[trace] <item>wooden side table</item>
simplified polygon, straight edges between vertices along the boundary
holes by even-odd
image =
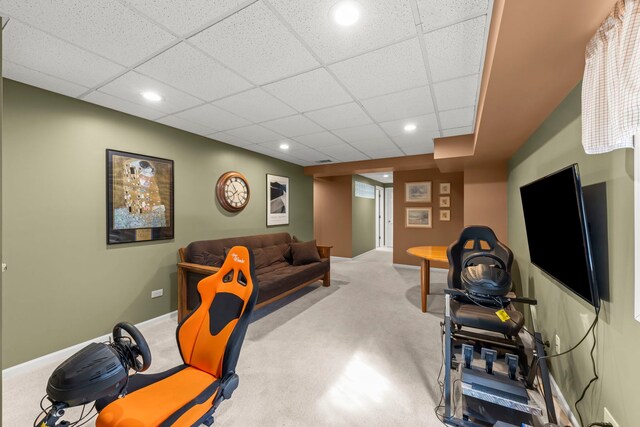
[[[430,262],[435,261],[448,263],[447,252],[447,246],[419,246],[409,248],[406,252],[410,255],[421,258],[421,301],[422,313],[427,312],[427,295],[429,294],[430,282]]]

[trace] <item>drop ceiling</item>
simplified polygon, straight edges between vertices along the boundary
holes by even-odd
[[[340,27],[331,19],[330,11],[337,0],[300,1],[296,0],[102,0],[96,3],[80,0],[0,0],[0,15],[4,16],[3,41],[3,74],[8,78],[120,111],[307,167],[321,161],[341,162],[433,153],[433,138],[472,133],[492,4],[492,0],[358,0],[362,18],[352,27]],[[147,101],[139,95],[152,89],[164,98],[158,104]],[[403,128],[408,122],[418,126],[409,134]],[[285,140],[290,147],[286,152],[278,148]]]
[[[363,173],[358,175],[377,181],[384,184],[388,184],[393,183],[393,172],[389,171],[389,172],[367,173]]]

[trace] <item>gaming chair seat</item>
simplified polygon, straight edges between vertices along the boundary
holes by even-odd
[[[464,279],[469,277],[469,272],[465,270],[465,261],[474,261],[477,266],[473,272],[477,275],[475,286],[479,287],[479,291],[488,295],[504,293],[507,297],[511,287],[510,273],[513,260],[513,255],[510,249],[499,241],[491,228],[484,226],[467,226],[462,232],[459,238],[448,247],[447,254],[449,263],[448,282],[449,289],[470,290],[465,286]],[[503,307],[512,321],[503,322],[495,313],[500,307],[488,307],[489,303],[476,302],[464,297],[456,296],[450,303],[452,321],[458,325],[495,332],[509,336],[517,336],[524,323],[524,316],[510,304]],[[501,266],[500,270],[480,267],[497,262]],[[482,289],[483,281],[494,286],[499,285],[497,290],[488,285]]]
[[[128,394],[123,398],[110,401],[98,401],[96,405],[99,412],[95,427],[107,427],[198,426],[203,423],[210,425],[213,421],[212,413],[222,400],[230,398],[233,391],[238,386],[238,377],[234,372],[248,325],[250,315],[256,303],[258,292],[257,282],[255,278],[253,256],[247,248],[236,246],[230,250],[219,272],[200,281],[197,288],[201,301],[198,307],[180,323],[176,332],[177,343],[184,363],[163,373],[146,375],[140,374],[129,377]]]

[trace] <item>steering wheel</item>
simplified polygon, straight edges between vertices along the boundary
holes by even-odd
[[[142,372],[148,369],[151,363],[151,353],[148,345],[145,339],[139,330],[135,326],[128,322],[120,322],[114,326],[113,331],[114,342],[117,344],[127,340],[122,335],[123,330],[127,332],[131,337],[134,343],[131,347],[135,356],[133,361],[135,365],[133,367],[135,371]],[[142,361],[139,360],[138,356],[142,357]]]
[[[504,261],[499,257],[493,253],[485,252],[478,252],[472,254],[465,258],[462,264],[462,269],[466,268],[471,265],[471,260],[478,258],[489,258],[495,260],[498,264],[498,268],[506,271],[506,265]]]

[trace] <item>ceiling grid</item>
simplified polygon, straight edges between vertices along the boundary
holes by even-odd
[[[98,5],[80,0],[67,0],[62,5],[45,0],[0,0],[0,12],[4,17],[4,77],[70,96],[304,166],[327,160],[335,162],[431,153],[433,149],[433,138],[473,132],[491,10],[492,0],[388,0],[357,0],[361,20],[351,27],[339,27],[330,17],[338,0],[319,0],[312,2],[278,0],[104,0]],[[162,95],[162,101],[154,104],[143,99],[141,93],[150,89]],[[406,124],[417,125],[413,132],[404,131]]]

